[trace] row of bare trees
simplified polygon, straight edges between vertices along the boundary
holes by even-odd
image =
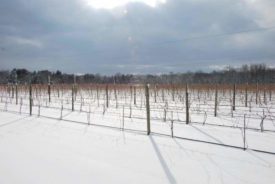
[[[211,84],[215,83],[222,84],[234,84],[257,83],[261,84],[274,83],[275,81],[275,69],[267,66],[263,64],[256,64],[254,65],[244,65],[239,68],[227,67],[220,71],[205,72],[199,71],[195,72],[179,73],[173,73],[158,75],[142,75],[122,74],[118,73],[113,75],[86,74],[75,76],[72,74],[67,74],[60,71],[52,72],[47,70],[35,71],[32,72],[25,69],[13,69],[12,71],[8,71],[0,70],[0,83],[13,83],[17,82],[22,84],[26,83],[43,84],[48,83],[48,76],[50,76],[52,83],[72,83],[76,80],[77,83],[103,83],[108,84],[112,83],[119,84],[127,84],[132,83],[138,84],[142,83],[143,84],[147,83],[154,84],[183,84],[187,83],[198,84]]]

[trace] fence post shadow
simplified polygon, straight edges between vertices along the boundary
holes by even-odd
[[[26,117],[21,117],[17,119],[7,122],[6,122],[2,124],[0,124],[0,127],[2,127],[10,125],[25,119],[29,117],[30,116],[24,116]]]
[[[171,172],[164,159],[155,141],[151,135],[149,135],[149,139],[152,145],[157,156],[159,161],[166,176],[169,181],[170,184],[175,184],[177,183],[175,179],[175,178]]]

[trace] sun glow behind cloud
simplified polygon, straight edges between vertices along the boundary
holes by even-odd
[[[155,7],[159,4],[163,4],[166,3],[166,0],[85,0],[85,2],[87,5],[92,7],[96,9],[112,9],[114,8],[123,6],[127,4],[127,3],[134,2],[138,2],[143,3],[151,7]]]

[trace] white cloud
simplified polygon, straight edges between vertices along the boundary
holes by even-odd
[[[275,8],[275,1],[273,0],[244,0],[247,4],[247,6],[254,10],[255,21],[262,27],[270,27],[272,24],[274,27],[275,23],[275,12],[274,14]]]
[[[211,65],[210,64],[209,69],[214,70],[222,70],[226,68],[227,67],[229,66],[227,65],[222,64],[220,65]]]
[[[127,3],[134,2],[138,2],[143,3],[147,5],[152,7],[156,7],[157,5],[161,3],[165,3],[167,1],[165,0],[84,0],[85,3],[90,6],[97,9],[113,9],[117,7],[120,7],[126,5]]]
[[[25,38],[21,37],[12,36],[8,36],[7,38],[6,36],[6,40],[11,43],[18,45],[29,46],[37,48],[42,48],[43,46],[42,42],[38,40],[34,39]]]

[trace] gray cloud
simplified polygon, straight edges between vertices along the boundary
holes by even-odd
[[[0,7],[0,56],[0,63],[2,68],[7,69],[23,67],[33,70],[46,69],[54,70],[59,69],[66,72],[83,73],[87,72],[108,74],[120,72],[125,73],[148,73],[177,72],[200,70],[210,70],[228,65],[240,65],[244,63],[260,63],[273,64],[275,60],[274,46],[275,36],[275,29],[260,30],[262,28],[275,26],[275,3],[271,0],[240,0],[236,1],[228,0],[170,0],[154,9],[141,3],[130,3],[123,7],[119,7],[111,11],[93,9],[84,5],[82,0],[46,0],[15,0],[11,1],[3,0]],[[227,35],[224,33],[237,33]]]

